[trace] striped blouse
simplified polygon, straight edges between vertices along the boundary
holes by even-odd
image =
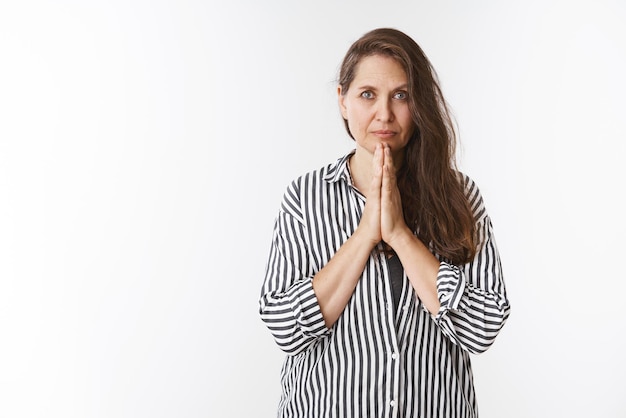
[[[282,392],[278,407],[278,417],[477,417],[477,409],[469,354],[481,353],[491,345],[508,317],[509,310],[499,257],[492,231],[492,226],[476,184],[465,175],[464,182],[476,218],[482,247],[473,261],[464,265],[453,265],[440,259],[437,286],[441,309],[436,315],[431,315],[419,300],[405,274],[398,309],[394,309],[392,292],[386,256],[378,250],[372,252],[353,294],[339,319],[329,330],[326,326],[312,286],[312,279],[356,229],[364,208],[365,198],[353,187],[347,162],[351,152],[334,163],[300,177],[291,183],[285,192],[276,221],[259,304],[261,317],[286,355],[280,377]]]

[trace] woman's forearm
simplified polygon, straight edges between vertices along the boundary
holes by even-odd
[[[342,313],[350,298],[361,276],[368,259],[375,244],[357,229],[353,235],[343,244],[327,264],[313,277],[313,286],[325,323],[328,328],[332,327]]]

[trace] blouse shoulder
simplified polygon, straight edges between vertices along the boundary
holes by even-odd
[[[483,222],[487,217],[487,213],[482,195],[478,186],[474,180],[466,174],[458,171],[467,198],[475,218],[478,223]]]
[[[333,173],[336,163],[332,163],[317,169],[309,171],[296,177],[288,184],[284,193],[280,208],[281,212],[286,213],[303,222],[304,218],[304,209],[306,197],[318,192],[325,182],[327,176]]]

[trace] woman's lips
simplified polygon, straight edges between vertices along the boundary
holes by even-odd
[[[378,131],[373,131],[373,134],[380,138],[381,138],[385,139],[390,138],[396,135],[396,133],[395,131],[387,130],[376,130]]]

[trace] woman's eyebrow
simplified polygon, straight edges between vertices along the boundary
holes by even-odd
[[[378,90],[377,88],[371,85],[365,84],[367,85],[362,85],[356,88],[359,90],[371,90],[375,91]],[[403,90],[408,88],[408,84],[406,83],[404,83],[392,89],[393,91],[398,90]]]

